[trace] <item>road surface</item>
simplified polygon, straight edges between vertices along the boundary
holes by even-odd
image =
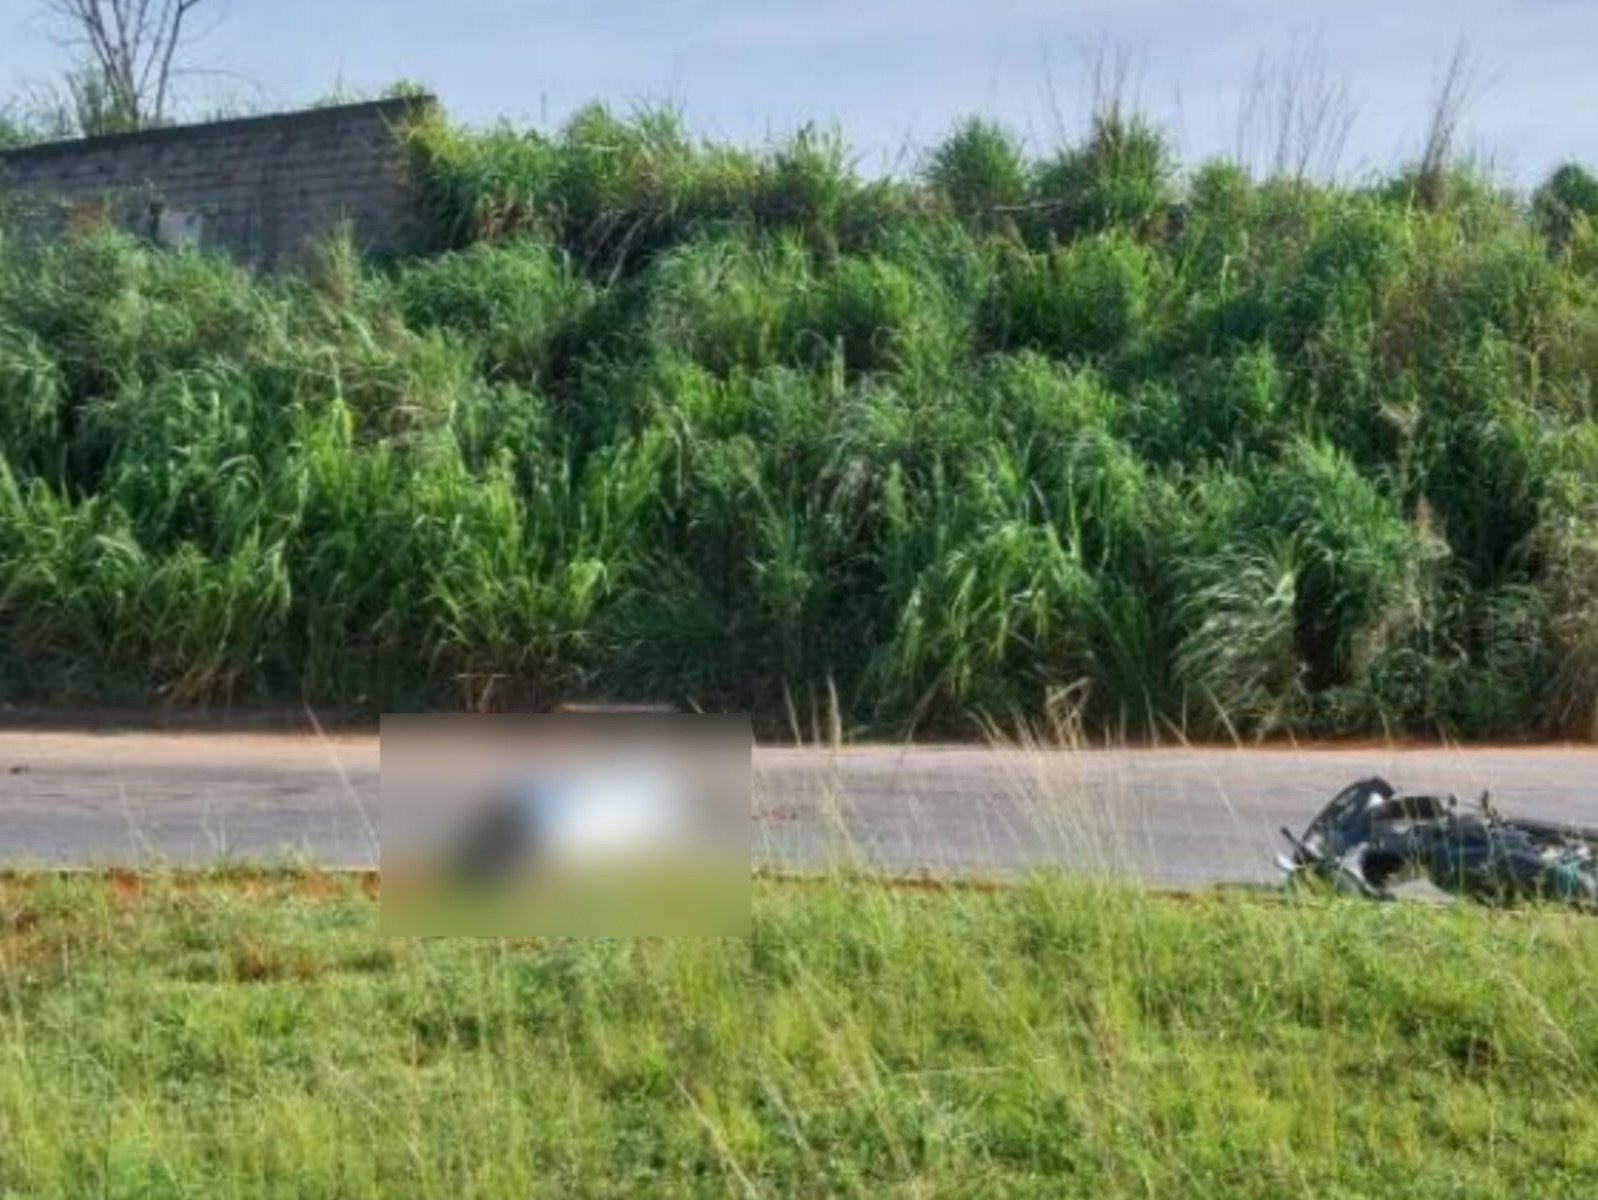
[[[1039,752],[968,747],[864,747],[839,750],[759,749],[754,754],[754,850],[761,864],[805,870],[842,857],[888,871],[1003,876],[1041,865],[1128,876],[1167,887],[1270,880],[1281,825],[1301,827],[1330,793],[1358,777],[1380,773],[1406,789],[1440,789],[1471,798],[1490,787],[1508,812],[1598,825],[1598,750],[1586,748],[1486,749],[1172,749]],[[340,868],[376,865],[380,811],[379,756],[376,738],[269,734],[54,733],[0,731],[0,864],[13,866],[184,865],[222,860],[274,861],[287,857]]]

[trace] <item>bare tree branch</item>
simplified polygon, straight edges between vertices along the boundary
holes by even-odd
[[[82,60],[72,87],[87,117],[93,109],[97,119],[135,129],[164,123],[168,119],[174,80],[179,75],[179,55],[186,38],[188,17],[206,0],[40,0],[44,9],[62,27],[65,41],[77,49]]]
[[[159,119],[164,117],[166,105],[173,73],[175,55],[182,38],[185,19],[191,10],[199,4],[202,0],[172,0],[167,9],[170,14],[165,26],[169,31],[161,61],[156,90],[155,108]]]

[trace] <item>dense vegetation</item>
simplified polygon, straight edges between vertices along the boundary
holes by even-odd
[[[388,939],[376,933],[377,907],[352,877],[184,879],[153,877],[0,880],[0,1196],[120,1199],[608,1196],[1369,1197],[1578,1200],[1598,1190],[1598,923],[1588,918],[1346,903],[1277,905],[1236,897],[1174,898],[1046,880],[996,895],[909,893],[833,880],[794,890],[757,886],[750,939]]]
[[[1250,176],[1223,161],[1179,173],[1160,135],[1123,113],[1103,112],[1080,144],[1033,159],[1000,129],[972,121],[931,152],[916,179],[862,179],[837,141],[808,131],[764,153],[695,142],[659,113],[624,121],[593,108],[554,135],[427,126],[413,135],[427,218],[407,262],[369,263],[335,240],[296,276],[261,282],[212,257],[151,251],[105,231],[42,248],[0,245],[0,691],[9,699],[238,704],[291,699],[350,710],[517,705],[590,692],[751,710],[777,725],[836,713],[850,729],[971,728],[978,720],[1068,714],[1128,732],[1414,731],[1591,736],[1598,714],[1598,181],[1572,166],[1523,199],[1462,168],[1433,165],[1356,187]]]

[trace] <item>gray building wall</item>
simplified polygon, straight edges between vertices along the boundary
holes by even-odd
[[[437,104],[429,97],[404,98],[46,144],[0,153],[0,198],[21,230],[52,234],[104,216],[168,246],[196,244],[225,252],[246,265],[267,270],[290,264],[307,243],[348,219],[362,248],[378,253],[403,250],[412,215],[407,156],[395,130]]]

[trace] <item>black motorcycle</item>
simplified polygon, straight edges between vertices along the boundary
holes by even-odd
[[[1485,793],[1473,808],[1462,807],[1453,796],[1404,795],[1379,777],[1352,784],[1331,800],[1301,836],[1282,830],[1293,852],[1278,859],[1292,885],[1313,881],[1337,891],[1385,900],[1394,898],[1393,886],[1419,877],[1445,892],[1495,906],[1534,900],[1598,912],[1598,829],[1504,817]]]

